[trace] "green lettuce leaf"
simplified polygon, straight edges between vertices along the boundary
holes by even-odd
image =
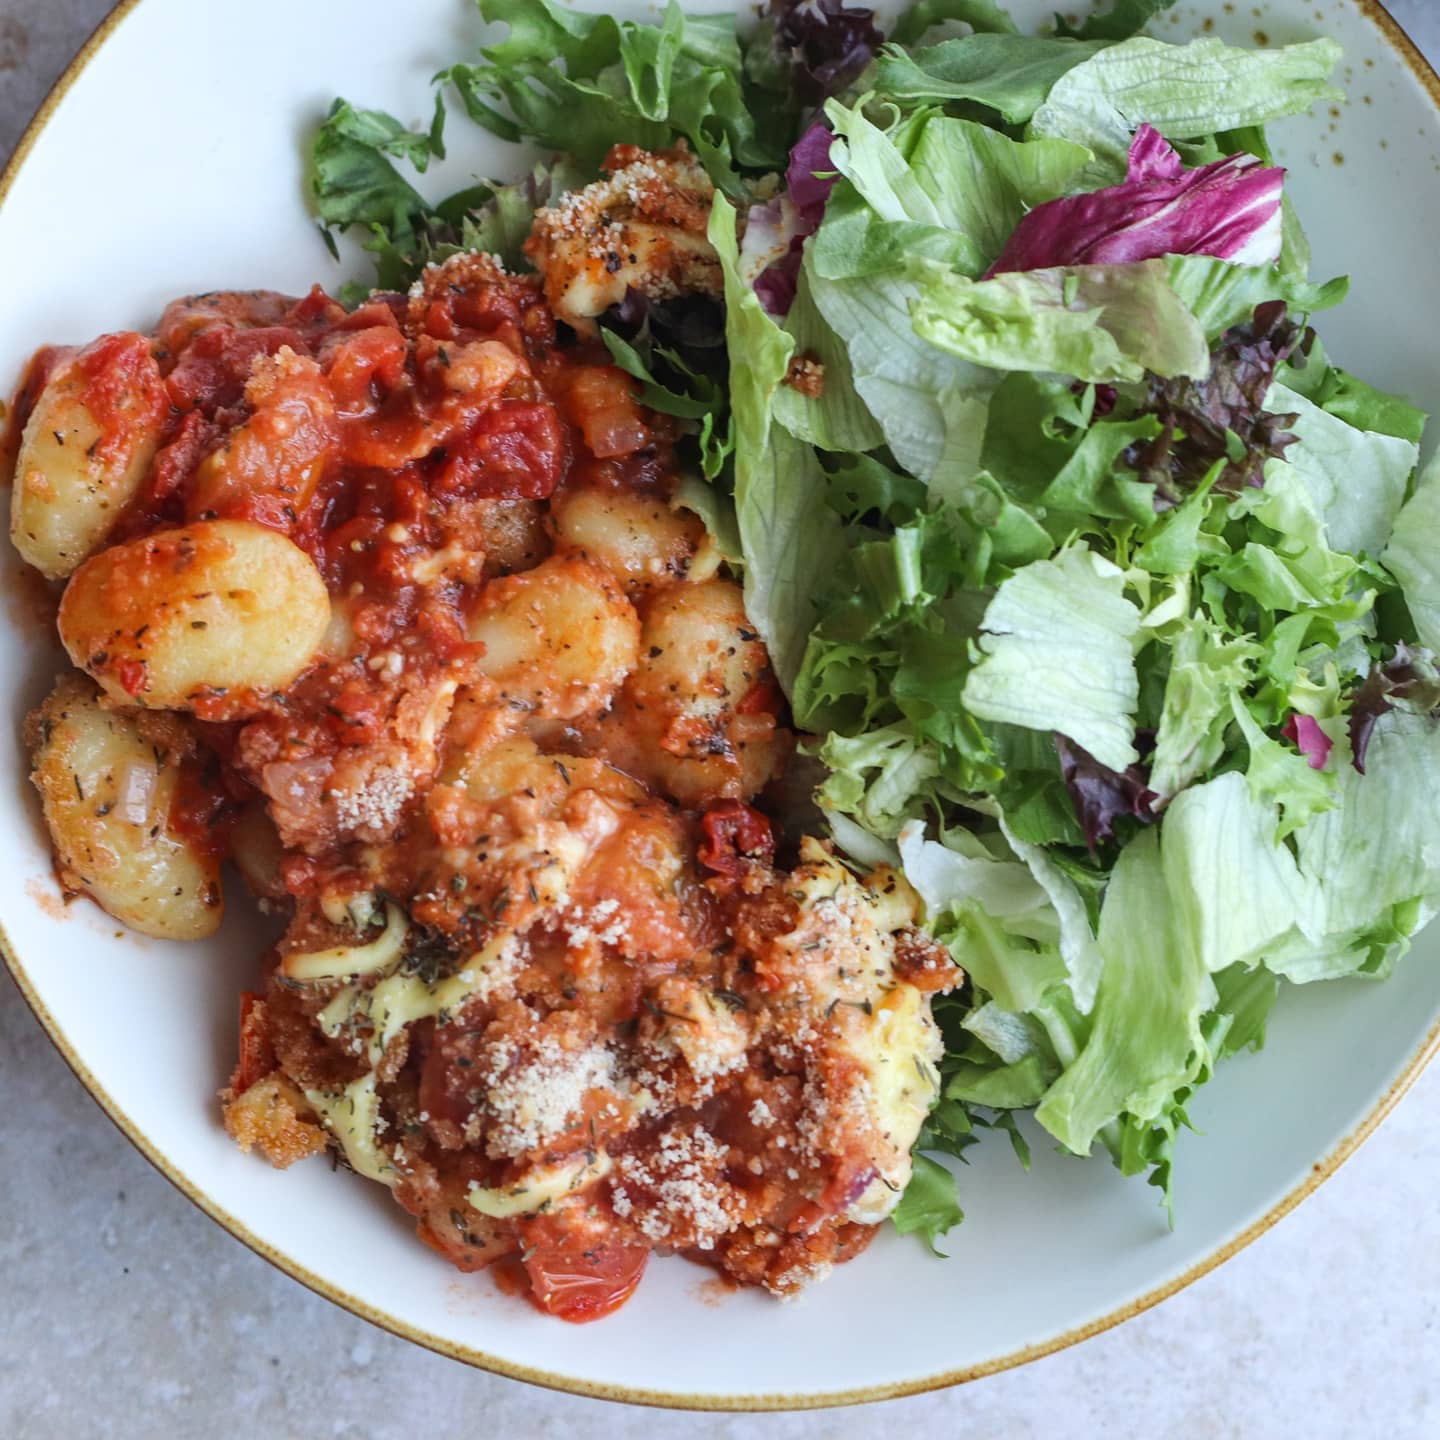
[[[1396,710],[1379,718],[1372,733],[1363,776],[1345,759],[1338,762],[1336,807],[1315,818],[1295,835],[1300,872],[1316,885],[1320,929],[1330,937],[1346,937],[1352,943],[1395,907],[1420,903],[1432,909],[1440,891],[1440,808],[1433,797],[1440,795],[1440,729],[1431,717]]]
[[[848,348],[821,314],[813,299],[810,266],[802,264],[796,295],[783,327],[793,340],[796,353],[813,358],[824,366],[824,386],[820,396],[811,397],[792,387],[782,385],[775,394],[773,406],[774,417],[796,437],[827,451],[854,454],[876,449],[885,442],[884,432],[868,410],[856,387]]]
[[[402,176],[388,157],[401,158],[423,172],[431,156],[443,157],[444,105],[437,93],[435,117],[428,135],[409,131],[384,112],[358,110],[338,99],[312,142],[308,177],[312,204],[333,253],[337,253],[329,231],[360,227],[365,233],[361,243],[374,260],[376,288],[405,291],[425,267],[466,249],[496,254],[512,269],[528,269],[523,250],[537,208],[594,177],[564,157],[534,167],[519,180],[508,184],[477,183],[432,205]],[[346,285],[340,294],[349,303],[363,298],[370,286]]]
[[[935,1255],[943,1254],[935,1244],[936,1238],[963,1222],[964,1214],[958,1203],[955,1178],[947,1168],[920,1152],[913,1156],[913,1174],[891,1218],[897,1231],[902,1234],[919,1233]]]
[[[1077,27],[1062,19],[1057,20],[1057,34],[1085,40],[1123,40],[1132,37],[1161,12],[1171,8],[1176,0],[1116,0],[1108,10],[1091,14]]]
[[[941,463],[946,446],[947,414],[954,406],[984,394],[994,382],[987,372],[918,338],[911,322],[910,305],[918,293],[917,285],[900,271],[853,280],[833,281],[814,276],[812,267],[812,295],[824,319],[846,345],[856,390],[883,432],[884,440],[899,463],[914,475],[927,479]]]
[[[1088,1014],[1093,1006],[1103,964],[1087,905],[1078,886],[1046,848],[1022,839],[1008,823],[1003,813],[999,822],[1003,835],[1018,858],[1024,862],[1052,904],[1058,933],[1058,949],[1065,964],[1071,995],[1080,1014]]]
[[[356,225],[372,228],[401,249],[416,244],[417,231],[434,212],[428,203],[400,174],[386,156],[403,156],[422,169],[432,152],[430,136],[407,132],[399,122],[381,112],[357,110],[343,99],[337,99],[313,139],[309,160],[309,185],[312,205],[323,226],[343,229]]]
[[[907,104],[943,104],[965,100],[995,111],[1009,124],[1023,124],[1035,114],[1062,76],[1103,49],[1103,42],[1025,37],[1000,33],[979,33],[951,39],[910,53],[897,44],[886,46],[877,63],[874,79],[877,90],[886,97]]]
[[[1132,131],[1147,122],[1170,140],[1187,140],[1264,124],[1344,97],[1327,79],[1343,53],[1333,40],[1323,39],[1271,49],[1233,48],[1210,36],[1177,46],[1143,36],[1106,48],[1060,77],[1030,122],[1027,137],[1056,136],[1086,145],[1096,157],[1086,174],[1091,185],[1114,184],[1124,177]]]
[[[506,22],[511,29],[504,42],[483,48],[483,64],[455,64],[438,77],[454,85],[471,119],[507,140],[529,139],[552,150],[571,152],[583,165],[596,166],[613,144],[626,143],[659,150],[683,135],[717,185],[733,194],[742,194],[739,169],[783,168],[789,135],[761,133],[742,93],[742,59],[732,16],[687,16],[675,0],[669,0],[658,27],[575,10],[547,0],[479,0],[485,20]]]
[[[815,269],[827,279],[841,279],[907,267],[918,252],[940,259],[977,276],[997,257],[1025,210],[1065,194],[1089,159],[1087,151],[1062,139],[1020,143],[986,126],[941,115],[921,116],[888,132],[870,123],[859,106],[851,110],[831,100],[825,110],[841,141],[832,147],[832,162],[850,182],[861,205],[852,204],[849,190],[839,191],[815,240]]]
[[[839,520],[827,502],[827,481],[814,450],[772,421],[772,402],[793,354],[794,342],[766,312],[757,294],[740,273],[734,209],[717,193],[708,233],[723,266],[726,304],[726,338],[730,361],[731,405],[735,428],[735,510],[743,556],[746,612],[763,637],[778,679],[790,693],[818,615],[820,595],[832,583],[844,547]]]
[[[1388,542],[1418,458],[1418,442],[1358,428],[1281,384],[1274,384],[1267,396],[1264,407],[1273,413],[1294,414],[1297,418],[1286,427],[1299,441],[1287,449],[1285,459],[1312,494],[1325,523],[1327,541],[1334,550],[1379,557]]]
[[[911,314],[916,333],[923,339],[975,365],[1014,371],[1057,372],[1100,384],[1141,380],[1147,371],[1164,376],[1204,377],[1210,369],[1210,353],[1204,332],[1167,283],[1164,261],[1148,261],[1129,265],[1069,267],[1001,274],[987,281],[926,269]]]
[[[1324,410],[1358,429],[1395,437],[1418,444],[1428,418],[1427,413],[1403,397],[1380,390],[1336,366],[1329,366],[1324,372],[1324,383],[1319,393],[1302,392]]]
[[[859,113],[832,102],[826,109],[843,141],[834,147],[835,164],[848,178],[835,188],[821,228],[807,248],[801,285],[831,331],[845,345],[855,390],[881,429],[885,442],[904,469],[929,480],[955,446],[967,439],[976,451],[993,374],[928,344],[915,333],[910,312],[920,288],[907,267],[923,252],[980,273],[993,259],[1026,208],[1063,194],[1088,158],[1085,151],[1061,141],[1024,145],[972,122],[923,115],[887,133]],[[786,398],[779,411],[787,422],[795,419],[800,403]]]
[[[683,475],[671,499],[672,508],[691,512],[699,517],[725,560],[738,568],[744,559],[733,500],[717,487],[694,475]]]
[[[1006,34],[1016,34],[1015,22],[995,0],[917,0],[899,15],[891,31],[891,39],[899,45],[909,46],[937,27],[956,22],[967,24],[976,32]]]
[[[1432,459],[1419,476],[1413,493],[1398,513],[1392,537],[1382,556],[1382,563],[1401,585],[1406,603],[1420,640],[1429,649],[1440,653],[1440,459]]]
[[[942,915],[953,907],[976,904],[993,918],[1007,922],[1008,928],[1032,938],[1054,938],[1056,927],[1051,900],[1028,867],[1019,860],[995,856],[975,839],[962,850],[963,833],[954,837],[950,845],[926,839],[922,823],[912,820],[901,829],[898,849],[905,876],[926,905],[927,914]]]
[[[1077,1059],[1067,1067],[1039,1104],[1035,1118],[1074,1154],[1087,1155],[1098,1133],[1126,1112],[1143,1121],[1157,1118],[1178,1089],[1195,1080],[1206,1054],[1200,1030],[1201,1017],[1216,1001],[1215,985],[1171,906],[1157,832],[1147,829],[1125,846],[1114,868],[1101,911],[1099,937],[1103,967],[1088,1036]]]
[[[1339,277],[1318,286],[1300,276],[1288,275],[1272,267],[1239,265],[1208,255],[1166,256],[1167,276],[1170,285],[1213,342],[1233,326],[1250,321],[1257,307],[1269,301],[1283,299],[1292,311],[1313,314],[1339,305],[1348,294],[1349,278]]]
[[[1212,973],[1238,963],[1251,965],[1294,931],[1315,934],[1316,895],[1308,877],[1302,875],[1290,850],[1276,839],[1277,817],[1273,806],[1256,799],[1244,777],[1233,771],[1177,795],[1165,815],[1161,835],[1169,908],[1185,943],[1205,970]]]
[[[1124,575],[1115,565],[1083,546],[1074,546],[1053,559],[1031,562],[1002,583],[984,614],[979,644],[984,657],[967,677],[962,698],[975,716],[1044,732],[1058,731],[1085,749],[1102,764],[1121,772],[1138,758],[1133,744],[1138,688],[1131,643],[1139,626],[1139,610],[1123,595]]]

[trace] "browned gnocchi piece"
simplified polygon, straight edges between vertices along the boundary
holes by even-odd
[[[644,590],[685,577],[706,533],[697,516],[672,509],[665,501],[628,491],[577,490],[560,492],[551,503],[559,549],[581,553],[602,564],[632,591]]]
[[[660,785],[683,805],[702,805],[712,797],[750,798],[771,779],[790,750],[789,734],[777,727],[775,711],[780,699],[771,679],[765,646],[746,618],[741,587],[725,579],[713,579],[701,583],[672,585],[653,598],[644,622],[638,663],[614,711],[602,721],[596,749],[630,771]]]
[[[636,662],[641,625],[635,612],[609,571],[579,556],[553,556],[533,569],[488,583],[469,625],[469,638],[486,646],[477,668],[492,682],[505,702],[544,718],[573,719],[602,712]]]
[[[224,914],[218,860],[167,826],[180,778],[175,754],[142,734],[133,717],[103,707],[93,684],[79,674],[67,674],[28,722],[34,781],[41,794],[45,818],[64,885],[73,892],[86,892],[114,917],[144,934],[174,940],[203,938],[215,932]]]
[[[643,657],[629,685],[630,697],[649,715],[659,744],[670,754],[699,756],[715,752],[717,734],[768,671],[768,655],[760,638],[746,617],[741,588],[729,580],[715,579],[697,585],[672,587],[656,598],[647,614],[642,636]]]
[[[139,494],[158,444],[167,402],[158,367],[147,339],[135,333],[104,337],[58,363],[40,393],[20,439],[11,502],[11,537],[21,557],[51,579],[70,574],[104,539],[125,507]]]
[[[285,688],[316,657],[331,621],[331,605],[324,582],[310,558],[285,536],[250,522],[232,520],[197,523],[106,549],[73,574],[60,605],[59,629],[68,653],[117,701],[161,708],[186,708],[201,696],[237,692],[269,692]]]

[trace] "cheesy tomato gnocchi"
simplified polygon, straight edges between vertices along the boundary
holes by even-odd
[[[960,978],[949,957],[917,928],[915,896],[888,868],[858,876],[817,839],[784,831],[766,806],[794,743],[765,649],[698,519],[671,504],[678,477],[671,422],[647,411],[583,325],[558,329],[552,301],[574,302],[578,272],[555,222],[536,231],[541,276],[517,277],[477,254],[430,269],[409,295],[379,294],[350,312],[323,294],[226,293],[178,300],[150,331],[39,354],[17,397],[12,539],[27,562],[63,586],[58,629],[74,666],[29,720],[34,771],[62,882],[144,933],[181,941],[209,935],[221,923],[223,859],[286,927],[241,1002],[237,1066],[223,1094],[223,1122],[236,1141],[281,1167],[322,1150],[391,1191],[427,1245],[465,1272],[496,1266],[550,1314],[588,1320],[623,1303],[654,1253],[682,1253],[785,1296],[862,1249],[905,1189],[912,1145],[938,1085],[930,995]],[[684,263],[704,275],[704,242],[689,237]]]

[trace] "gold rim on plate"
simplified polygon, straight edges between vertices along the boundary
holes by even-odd
[[[855,1405],[923,1393],[969,1382],[1055,1353],[1101,1333],[1153,1307],[1218,1267],[1276,1224],[1328,1179],[1369,1137],[1440,1050],[1440,1018],[1364,1119],[1262,1216],[1179,1275],[1103,1315],[1046,1340],[977,1364],[918,1379],[812,1394],[704,1395],[615,1386],[545,1372],[460,1345],[415,1327],[343,1291],[259,1238],[197,1187],[133,1124],[71,1047],[59,1023],[41,1001],[1,924],[0,953],[20,992],[67,1065],[117,1128],[170,1183],[249,1249],[320,1296],[392,1334],[474,1367],[549,1389],[587,1397],[648,1406],[715,1411],[780,1411]],[[44,128],[88,64],[141,0],[119,0],[46,95],[0,174],[0,207]],[[1380,0],[1345,0],[1370,21],[1426,92],[1440,114],[1440,76]]]

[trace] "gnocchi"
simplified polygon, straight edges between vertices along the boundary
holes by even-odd
[[[163,708],[188,708],[201,696],[234,691],[274,692],[290,684],[318,653],[332,619],[328,591],[313,562],[286,536],[246,521],[211,521],[159,532],[106,550],[86,563],[71,578],[59,608],[59,632],[69,654],[116,701]]]
[[[39,789],[63,884],[71,891],[88,893],[110,914],[143,933],[165,939],[199,939],[216,932],[224,907],[216,857],[175,832],[167,823],[178,791],[179,771],[174,755],[144,736],[134,718],[104,707],[92,683],[74,673],[64,676],[29,722],[34,782]]]
[[[541,717],[571,720],[603,711],[636,662],[641,628],[635,611],[609,572],[582,557],[553,556],[532,570],[492,581],[482,593],[480,605],[468,626],[469,639],[485,645],[478,666],[505,702]]]
[[[635,283],[652,299],[718,288],[706,232],[710,182],[683,146],[659,157],[617,146],[609,180],[541,214],[530,248],[545,274],[509,276],[492,257],[464,253],[426,271],[407,297],[379,293],[349,314],[326,296],[226,293],[176,302],[151,337],[113,335],[78,353],[42,351],[16,403],[27,424],[16,516],[23,554],[66,585],[57,623],[76,666],[28,721],[26,736],[61,881],[141,932],[177,940],[210,935],[222,921],[221,858],[232,858],[263,909],[284,919],[262,989],[241,996],[237,1065],[221,1100],[230,1137],[280,1167],[327,1149],[393,1192],[427,1242],[466,1271],[512,1255],[542,1310],[579,1321],[623,1304],[656,1247],[702,1254],[737,1279],[787,1294],[858,1250],[905,1186],[909,1148],[933,1090],[927,995],[960,979],[943,950],[917,935],[893,874],[858,880],[811,840],[786,872],[768,814],[745,803],[777,775],[793,741],[765,648],[676,470],[685,428],[643,406],[636,383],[582,338],[597,297]],[[771,788],[757,804],[795,820]]]
[[[702,166],[683,148],[651,154],[630,145],[616,145],[603,162],[608,177],[566,197],[559,206],[538,211],[526,252],[544,277],[546,294],[556,314],[585,333],[593,333],[593,317],[622,301],[630,288],[657,300],[692,293],[719,295],[723,289],[718,258],[705,233],[714,189]]]
[[[705,532],[695,515],[674,511],[662,500],[635,493],[583,489],[558,494],[551,508],[559,549],[584,555],[602,564],[632,592],[643,592],[686,576]]]
[[[621,702],[602,725],[598,749],[629,770],[658,782],[683,804],[702,805],[708,797],[749,798],[775,775],[788,752],[788,742],[773,713],[780,699],[770,679],[767,651],[745,616],[741,589],[731,581],[716,578],[698,584],[670,586],[653,599],[645,617],[637,667],[627,681]]]
[[[725,722],[768,672],[768,656],[762,641],[746,617],[741,588],[729,580],[716,579],[697,586],[672,588],[656,599],[647,615],[642,636],[645,659],[630,682],[629,693],[660,728],[657,738],[662,747],[672,754],[697,756],[715,752]]]
[[[104,337],[58,364],[39,395],[20,439],[11,502],[11,539],[23,558],[50,579],[68,576],[104,540],[123,510],[139,493],[158,445],[167,402],[159,370],[146,338],[135,333]]]

